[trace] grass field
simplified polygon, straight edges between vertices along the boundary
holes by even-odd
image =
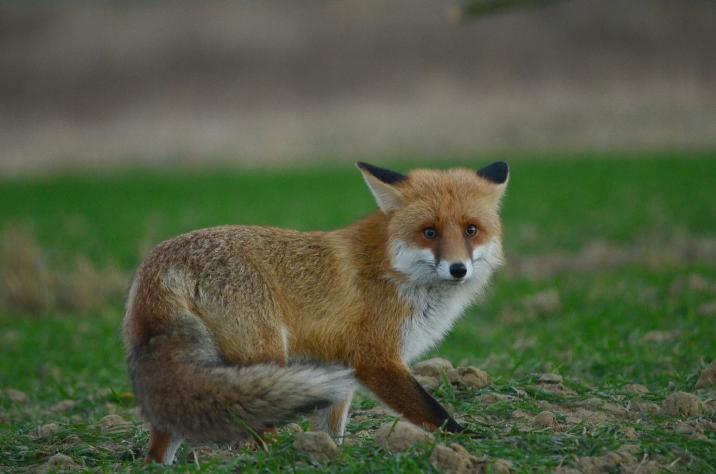
[[[439,442],[457,442],[497,471],[496,459],[509,460],[514,471],[591,470],[602,472],[665,470],[688,472],[716,472],[716,393],[714,387],[694,388],[701,372],[716,356],[716,154],[688,155],[540,159],[511,161],[511,180],[503,208],[507,264],[495,280],[483,302],[471,308],[446,340],[427,357],[439,355],[459,364],[476,366],[490,373],[493,382],[483,389],[463,390],[444,383],[432,392],[481,437],[438,435]],[[356,169],[331,166],[274,171],[151,172],[0,180],[0,221],[6,252],[13,253],[12,235],[34,236],[53,272],[71,274],[76,257],[83,254],[99,269],[113,264],[126,279],[149,246],[189,229],[229,223],[267,224],[300,229],[331,229],[350,223],[372,211],[375,206]],[[123,302],[117,297],[83,314],[51,308],[38,315],[7,307],[0,314],[0,389],[16,389],[29,396],[26,402],[0,396],[0,470],[40,469],[51,455],[62,452],[83,468],[104,471],[139,470],[148,437],[134,411],[119,333]],[[401,454],[385,453],[368,434],[385,420],[368,395],[356,397],[348,432],[352,438],[333,462],[318,462],[292,447],[293,433],[282,433],[267,453],[250,447],[198,449],[198,468],[189,447],[180,448],[177,469],[307,472],[327,469],[338,472],[431,472],[431,445],[418,445]],[[679,390],[697,395],[691,415],[672,415],[663,400]],[[556,426],[542,425],[534,416],[545,410],[555,414]],[[563,383],[538,383],[542,373],[559,373]],[[110,413],[119,415],[130,423],[111,426]]]

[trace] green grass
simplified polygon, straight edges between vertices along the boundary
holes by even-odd
[[[642,456],[683,471],[713,472],[716,461],[714,390],[693,391],[701,369],[716,357],[716,316],[701,316],[698,308],[716,298],[716,262],[688,259],[664,266],[633,265],[534,278],[503,273],[496,278],[484,301],[471,309],[433,354],[482,368],[492,375],[493,385],[473,392],[442,385],[433,392],[483,438],[440,435],[441,441],[462,443],[475,456],[508,459],[516,471],[551,470],[559,465],[572,466],[579,457],[596,456],[627,443],[637,444]],[[53,262],[61,266],[80,253],[98,263],[115,262],[129,273],[149,245],[192,228],[231,223],[265,224],[306,230],[339,228],[371,212],[375,205],[355,168],[334,166],[284,171],[140,172],[103,176],[88,175],[0,181],[0,226],[19,225],[32,231]],[[85,467],[104,471],[139,469],[147,436],[133,413],[120,338],[121,302],[99,312],[81,315],[46,315],[0,314],[0,388],[19,388],[30,396],[30,403],[21,407],[0,396],[0,469],[36,467],[57,451],[67,454]],[[652,241],[666,249],[678,237],[716,239],[716,155],[703,154],[696,156],[571,158],[512,162],[510,186],[503,207],[507,260],[564,251],[575,252],[598,239],[627,249]],[[267,453],[244,448],[234,451],[229,462],[214,456],[202,457],[201,470],[292,471],[389,472],[430,471],[430,446],[421,446],[401,455],[386,454],[369,438],[341,448],[342,456],[325,467],[292,448],[291,435],[285,432]],[[697,393],[707,406],[702,416],[687,420],[702,427],[703,436],[676,433],[674,418],[633,409],[637,403],[658,403],[675,390]],[[570,423],[565,416],[570,409],[587,404],[593,412],[606,412],[605,403],[616,404],[626,412],[596,423]],[[552,311],[530,314],[524,298],[545,290],[557,290],[561,304]],[[554,394],[541,390],[535,379],[542,372],[559,372],[574,394]],[[526,419],[546,408],[555,412],[563,428],[557,431],[535,429]],[[95,423],[113,410],[133,422],[130,427],[102,433]],[[674,281],[698,273],[712,287],[674,291]],[[61,430],[47,438],[33,436],[38,425],[57,422]],[[51,404],[70,398],[78,403],[66,414],[49,411]],[[188,448],[181,449],[178,470],[194,470]],[[624,390],[627,383],[644,383],[652,392],[638,395]],[[355,434],[380,422],[352,422],[348,432]],[[627,441],[622,431],[625,426],[635,427],[639,438]],[[372,407],[370,399],[358,398],[353,411]],[[482,403],[486,394],[500,398],[496,403]],[[661,330],[662,340],[643,336]]]

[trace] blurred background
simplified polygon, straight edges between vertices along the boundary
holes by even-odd
[[[227,224],[269,225],[304,231],[342,228],[375,211],[375,204],[352,162],[360,159],[404,173],[414,167],[481,167],[499,158],[510,162],[510,182],[502,207],[506,262],[485,295],[430,354],[484,369],[494,382],[478,392],[455,392],[451,386],[432,392],[487,436],[466,442],[465,448],[482,459],[510,459],[516,472],[552,471],[622,445],[642,443],[632,465],[610,466],[610,472],[712,472],[716,462],[716,391],[716,301],[716,0],[508,0],[276,1],[0,1],[0,472],[56,470],[59,452],[66,466],[110,472],[139,471],[148,436],[135,409],[120,334],[128,286],[140,260],[159,242],[198,228]],[[231,472],[297,466],[289,437],[275,450],[202,452],[180,451],[180,470],[211,458],[219,465],[232,458]],[[432,470],[426,456],[384,458],[370,445],[351,445],[357,472]],[[682,423],[663,417],[673,391],[687,391],[701,416]],[[552,409],[564,430],[534,430],[533,415]],[[365,430],[363,423],[350,423],[349,433]],[[573,408],[590,407],[589,419]]]
[[[514,8],[460,20],[455,0],[417,0],[334,2],[269,1],[123,2],[1,2],[0,11],[0,174],[13,175],[73,168],[114,168],[187,164],[273,165],[306,160],[351,160],[373,156],[414,159],[416,155],[432,160],[483,153],[519,153],[529,156],[559,152],[708,149],[716,145],[716,2],[704,0],[579,0],[536,3],[538,7]]]

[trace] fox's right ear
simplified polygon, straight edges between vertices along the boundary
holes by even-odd
[[[361,172],[378,205],[382,211],[388,213],[396,210],[402,206],[403,201],[403,197],[399,190],[394,187],[394,185],[406,180],[406,176],[396,172],[381,168],[363,162],[359,162],[355,164]]]

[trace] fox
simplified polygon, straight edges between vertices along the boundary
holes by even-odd
[[[234,442],[275,433],[278,427],[308,415],[312,429],[329,433],[340,445],[345,433],[353,393],[360,385],[400,416],[427,430],[466,431],[412,376],[408,365],[440,341],[474,299],[480,295],[503,260],[500,208],[509,173],[507,163],[495,162],[476,171],[464,168],[441,170],[417,169],[404,174],[358,161],[357,166],[379,209],[345,228],[324,232],[302,232],[270,227],[231,225],[196,230],[158,244],[143,260],[132,279],[122,328],[130,378],[141,414],[151,427],[146,463],[172,464],[180,443]]]

